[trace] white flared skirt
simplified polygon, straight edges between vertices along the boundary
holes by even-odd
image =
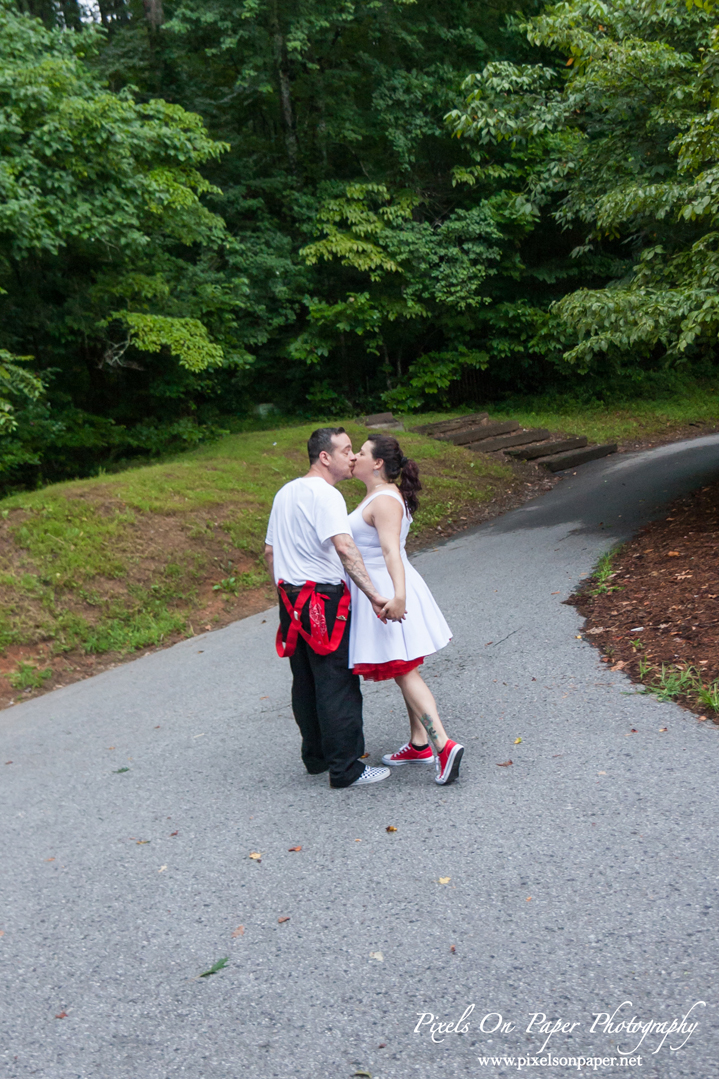
[[[377,618],[368,599],[353,582],[348,581],[352,597],[350,633],[349,666],[367,663],[376,664],[399,660],[408,661],[433,654],[450,642],[452,633],[428,586],[414,567],[403,557],[406,578],[407,616],[402,622],[388,622],[384,624]],[[383,595],[391,599],[395,589],[383,558],[373,558],[362,551],[366,567],[374,584]]]

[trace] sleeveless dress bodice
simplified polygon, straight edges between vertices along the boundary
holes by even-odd
[[[382,623],[376,616],[368,599],[352,581],[348,580],[352,596],[352,612],[350,624],[350,650],[349,665],[386,663],[396,660],[408,661],[434,653],[446,645],[453,635],[426,583],[407,558],[405,545],[412,519],[405,507],[404,499],[397,489],[375,491],[348,516],[352,535],[375,587],[387,598],[394,596],[394,587],[383,556],[377,529],[364,520],[363,511],[375,498],[386,496],[398,500],[404,510],[400,536],[400,552],[405,570],[407,615],[404,621]]]

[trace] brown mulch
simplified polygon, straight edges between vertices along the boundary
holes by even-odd
[[[663,664],[668,671],[695,669],[705,687],[719,680],[719,481],[672,502],[665,518],[651,523],[619,549],[612,562],[613,576],[604,583],[613,590],[592,595],[600,582],[590,578],[570,600],[586,619],[584,633],[602,651],[611,670],[622,670],[634,680],[656,685]],[[678,703],[719,724],[719,715],[690,693],[675,697]]]

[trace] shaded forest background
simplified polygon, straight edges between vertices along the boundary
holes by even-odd
[[[526,0],[0,0],[0,486],[4,491],[98,471],[189,446],[251,423],[259,405],[302,418],[498,401],[538,394],[594,401],[670,392],[715,374],[718,321],[719,51],[713,6],[649,0],[544,5]]]

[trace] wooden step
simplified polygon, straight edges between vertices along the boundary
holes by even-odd
[[[452,431],[436,436],[439,440],[451,442],[455,445],[464,445],[511,432],[519,430],[521,425],[515,421],[503,421],[469,428],[458,431]]]
[[[538,460],[538,463],[555,472],[576,466],[617,452],[617,443],[610,444],[590,445],[584,448],[552,455]]]
[[[521,445],[549,438],[550,432],[544,429],[530,429],[532,430],[521,431],[479,441],[466,445],[466,449],[476,452],[492,452],[514,446]]]
[[[588,441],[586,435],[562,440],[556,440],[533,446],[529,446],[514,450],[508,451],[509,455],[515,458],[523,460],[532,460],[540,457],[552,455],[558,453],[581,448],[587,445]]]
[[[412,427],[410,431],[421,434],[432,435],[444,433],[449,431],[463,429],[466,427],[477,425],[488,419],[488,412],[475,413],[449,420]]]

